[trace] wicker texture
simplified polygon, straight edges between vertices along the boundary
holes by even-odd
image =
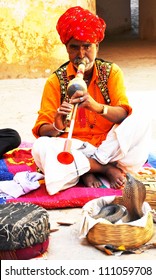
[[[88,241],[92,244],[95,245],[110,244],[115,246],[119,246],[123,245],[127,249],[133,248],[137,248],[142,245],[149,241],[152,237],[154,232],[153,222],[153,218],[151,213],[148,214],[147,222],[145,227],[133,226],[126,224],[110,224],[98,223],[91,228],[88,233],[87,236]]]
[[[145,185],[146,189],[146,201],[150,204],[151,208],[156,210],[156,168],[148,167],[144,167],[140,169],[140,170],[136,175],[135,173],[135,178],[139,180]]]
[[[156,210],[156,190],[146,190],[146,201],[150,204],[151,208]]]

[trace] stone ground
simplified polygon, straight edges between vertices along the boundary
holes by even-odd
[[[156,115],[155,111],[156,97],[156,46],[155,42],[140,41],[136,36],[130,37],[126,35],[124,36],[116,37],[112,40],[108,39],[103,42],[100,48],[99,56],[106,60],[112,61],[118,64],[122,69],[124,73],[127,92],[131,102],[139,106],[143,102],[145,106],[145,114],[151,114],[152,131],[151,138],[151,152],[156,151]],[[119,256],[108,256],[87,243],[87,240],[79,240],[79,231],[82,209],[80,208],[73,209],[60,209],[48,211],[52,228],[58,228],[58,231],[51,233],[48,251],[45,258],[49,260],[147,260],[151,260],[156,259],[156,250],[154,249],[149,250],[139,255],[132,254]],[[45,79],[41,78],[37,79],[18,79],[0,80],[1,117],[0,127],[11,127],[17,129],[21,135],[22,141],[33,142],[34,138],[32,135],[31,130],[37,116],[37,113],[39,106]],[[58,226],[56,222],[65,221],[73,223],[71,226]],[[156,241],[155,234],[152,240]]]

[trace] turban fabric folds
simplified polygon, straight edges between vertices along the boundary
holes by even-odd
[[[56,26],[57,31],[63,44],[67,44],[68,41],[73,37],[74,39],[86,42],[93,43],[101,42],[104,38],[106,26],[106,24],[104,20],[96,15],[95,15],[88,10],[84,9],[80,6],[76,6],[76,7],[69,8],[59,19]]]

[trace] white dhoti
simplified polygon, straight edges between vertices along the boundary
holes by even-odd
[[[75,185],[79,181],[79,177],[90,170],[90,166],[89,162],[87,158],[81,151],[80,147],[83,146],[83,142],[79,140],[75,139],[72,140],[72,144],[71,151],[74,157],[74,161],[70,164],[64,164],[60,163],[57,159],[58,154],[63,151],[64,147],[64,143],[66,139],[62,138],[54,137],[51,138],[47,137],[39,137],[35,142],[32,149],[32,154],[34,158],[37,165],[45,175],[45,181],[47,190],[50,195],[54,194],[61,190],[66,189]],[[95,150],[95,147],[89,144],[87,145],[90,146]],[[86,149],[81,149],[84,150]]]
[[[84,174],[90,170],[90,165],[88,157],[94,158],[102,164],[106,164],[109,162],[117,162],[119,167],[123,169],[126,172],[137,172],[140,167],[144,164],[148,157],[150,146],[150,125],[148,117],[143,117],[140,112],[134,111],[133,114],[128,117],[119,125],[115,125],[108,134],[106,140],[97,148],[90,144],[76,139],[72,139],[72,143],[71,152],[74,157],[74,162],[68,165],[62,164],[57,160],[57,155],[63,151],[65,139],[57,137],[40,137],[35,142],[32,149],[32,154],[37,165],[45,175],[45,182],[48,193],[52,195],[64,189],[74,186],[78,181],[80,176]]]
[[[114,125],[108,134],[106,139],[97,149],[93,156],[96,160],[102,164],[106,164],[109,162],[117,162],[119,167],[124,171],[134,173],[138,171],[141,166],[145,163],[148,157],[150,149],[151,134],[151,130],[150,117],[146,115],[142,107],[142,110],[137,110],[133,110],[133,113],[128,117],[119,125]],[[143,111],[142,115],[141,111]]]

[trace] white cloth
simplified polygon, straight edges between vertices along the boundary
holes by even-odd
[[[50,195],[54,194],[64,189],[74,186],[79,181],[79,177],[90,170],[90,164],[87,157],[92,157],[103,164],[107,164],[109,162],[118,162],[118,166],[127,172],[137,172],[140,167],[144,164],[148,157],[149,151],[150,129],[150,125],[148,117],[135,110],[132,115],[128,117],[119,125],[115,125],[109,133],[107,139],[97,148],[90,144],[76,139],[72,139],[72,144],[71,151],[74,157],[74,162],[68,165],[62,164],[57,160],[57,155],[64,149],[64,143],[66,139],[57,137],[46,137],[46,136],[38,138],[35,142],[32,149],[32,154],[37,165],[41,169],[45,175],[45,181],[47,190]]]
[[[48,138],[50,137],[39,137],[35,142],[32,149],[32,154],[38,167],[42,170],[45,175],[45,181],[47,190],[50,195],[53,195],[61,190],[66,189],[75,185],[78,181],[80,176],[85,173],[89,171],[90,167],[89,161],[85,155],[80,151],[85,149],[87,154],[87,148],[83,146],[83,142],[79,140],[75,139],[72,140],[72,144],[71,151],[74,157],[74,161],[70,164],[65,165],[60,163],[57,159],[57,155],[62,151],[63,151],[65,139],[56,137]],[[90,147],[92,145],[86,145]],[[81,148],[82,145],[82,150]]]
[[[133,109],[133,113],[129,116],[119,125],[114,125],[108,134],[106,140],[98,147],[93,156],[96,160],[102,164],[106,164],[109,162],[118,162],[118,167],[119,167],[126,172],[134,173],[138,171],[141,166],[145,163],[148,157],[150,149],[150,139],[151,133],[150,116],[146,115],[143,107],[140,109]]]
[[[16,198],[25,194],[40,187],[39,180],[43,179],[44,177],[44,175],[37,172],[34,172],[24,171],[22,172],[18,172],[13,178],[13,180],[4,181],[0,181],[0,193],[3,193],[3,195],[7,194],[7,198],[8,197]]]

